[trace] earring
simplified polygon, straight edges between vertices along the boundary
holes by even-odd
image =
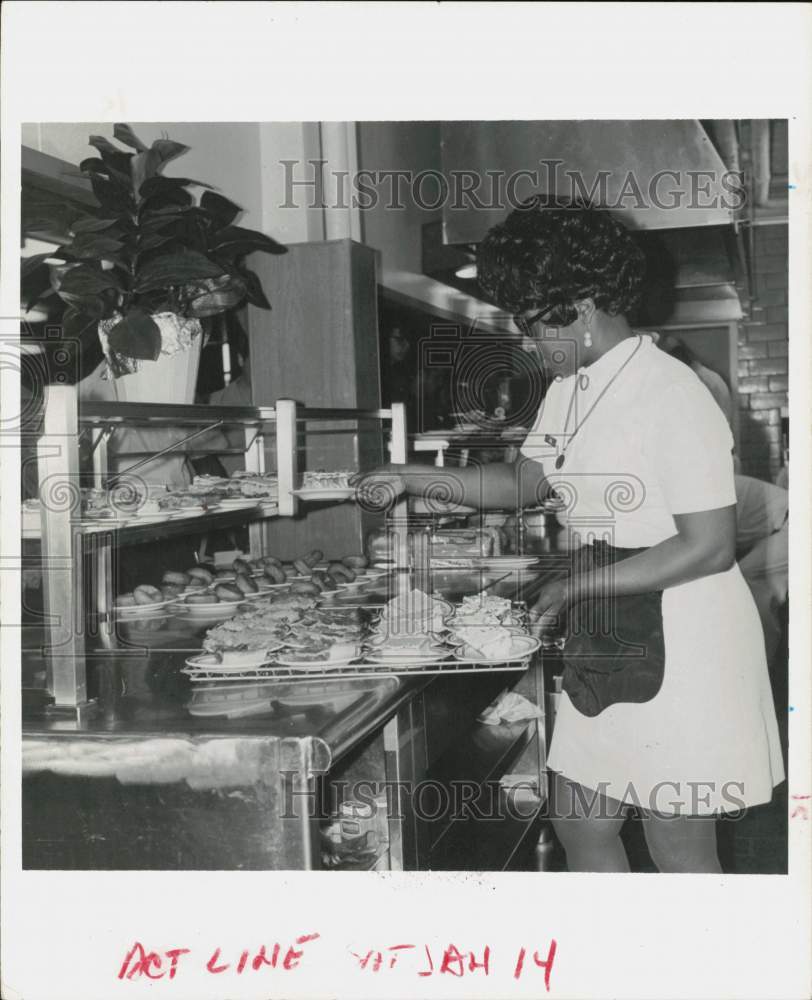
[[[591,347],[593,343],[591,331],[587,324],[584,331],[583,339],[584,347],[587,348]]]

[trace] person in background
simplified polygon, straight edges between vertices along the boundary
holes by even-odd
[[[697,356],[687,345],[670,336],[658,340],[658,346],[672,357],[689,367],[706,387],[723,413],[732,431],[733,429],[733,405],[730,390],[724,379],[717,373],[702,363]],[[734,473],[739,473],[741,469],[741,463],[733,448]]]
[[[693,350],[683,342],[667,336],[657,344],[671,356],[685,364],[693,371],[710,392],[722,411],[732,430],[733,424],[733,408],[730,390],[724,379],[717,373],[702,363]]]
[[[788,596],[788,492],[779,486],[747,476],[735,475],[735,484],[737,503],[737,562],[753,595],[763,626],[768,664],[772,664],[779,647],[782,634],[784,609]]]

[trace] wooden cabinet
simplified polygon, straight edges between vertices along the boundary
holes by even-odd
[[[263,255],[252,263],[272,305],[271,312],[251,309],[249,320],[251,382],[254,404],[289,397],[308,407],[371,409],[380,408],[380,385],[375,251],[349,239],[292,245],[286,255]],[[285,527],[270,526],[269,550],[283,558],[294,558],[330,538],[332,553],[360,552],[364,534],[375,525],[352,504],[328,507],[309,504],[304,516],[286,522]],[[383,460],[383,443],[378,423],[324,424],[310,420],[301,430],[298,463],[300,469],[371,468]]]

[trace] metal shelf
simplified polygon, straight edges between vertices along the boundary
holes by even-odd
[[[220,512],[215,511],[181,517],[168,518],[163,521],[153,521],[139,524],[133,520],[118,522],[112,520],[72,522],[76,534],[81,537],[114,535],[114,544],[123,545],[136,544],[188,534],[197,530],[206,533],[261,521],[279,516],[278,504],[274,503],[262,509],[258,505],[256,509],[245,508]],[[42,540],[42,527],[22,529],[22,538],[26,540]]]
[[[203,668],[186,668],[182,670],[193,682],[215,684],[239,682],[300,679],[324,680],[371,679],[382,677],[510,672],[516,673],[526,670],[532,658],[532,654],[521,659],[503,662],[485,661],[470,661],[453,659],[435,660],[406,664],[382,664],[363,661],[343,666],[316,668],[312,666],[292,667],[273,664],[237,672],[208,671]]]
[[[103,647],[114,650],[119,644],[113,616],[113,549],[194,533],[203,534],[242,525],[249,527],[250,551],[258,555],[267,551],[265,523],[271,518],[297,515],[297,499],[289,493],[298,483],[297,442],[303,420],[390,420],[396,461],[406,459],[405,407],[399,403],[386,410],[308,409],[281,398],[274,407],[235,407],[142,403],[79,402],[77,387],[54,385],[46,389],[42,432],[37,442],[40,497],[52,497],[52,504],[41,503],[39,528],[25,527],[21,537],[39,543],[43,577],[44,615],[49,623],[46,664],[46,687],[57,708],[75,710],[79,717],[87,706],[85,633],[89,619],[103,623],[99,636]],[[171,452],[193,453],[192,442],[212,431],[237,424],[245,429],[245,472],[265,475],[266,431],[274,434],[278,491],[275,505],[260,500],[256,506],[141,523],[76,520],[79,488],[87,473],[80,468],[80,440],[89,436],[95,485],[99,489],[136,472],[155,458]],[[110,474],[108,447],[111,436],[134,427],[183,429],[183,438],[130,467]],[[90,555],[92,588],[86,588],[83,555]],[[86,593],[92,594],[86,607]]]

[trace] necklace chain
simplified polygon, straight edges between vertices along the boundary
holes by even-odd
[[[555,465],[557,469],[563,465],[567,451],[575,437],[598,405],[606,393],[633,358],[643,343],[642,336],[638,334],[638,342],[634,349],[629,356],[618,369],[600,393],[581,421],[577,425],[569,439],[562,449],[556,460]],[[570,401],[564,426],[565,431],[569,424],[579,387],[578,379],[576,379],[575,387]]]

